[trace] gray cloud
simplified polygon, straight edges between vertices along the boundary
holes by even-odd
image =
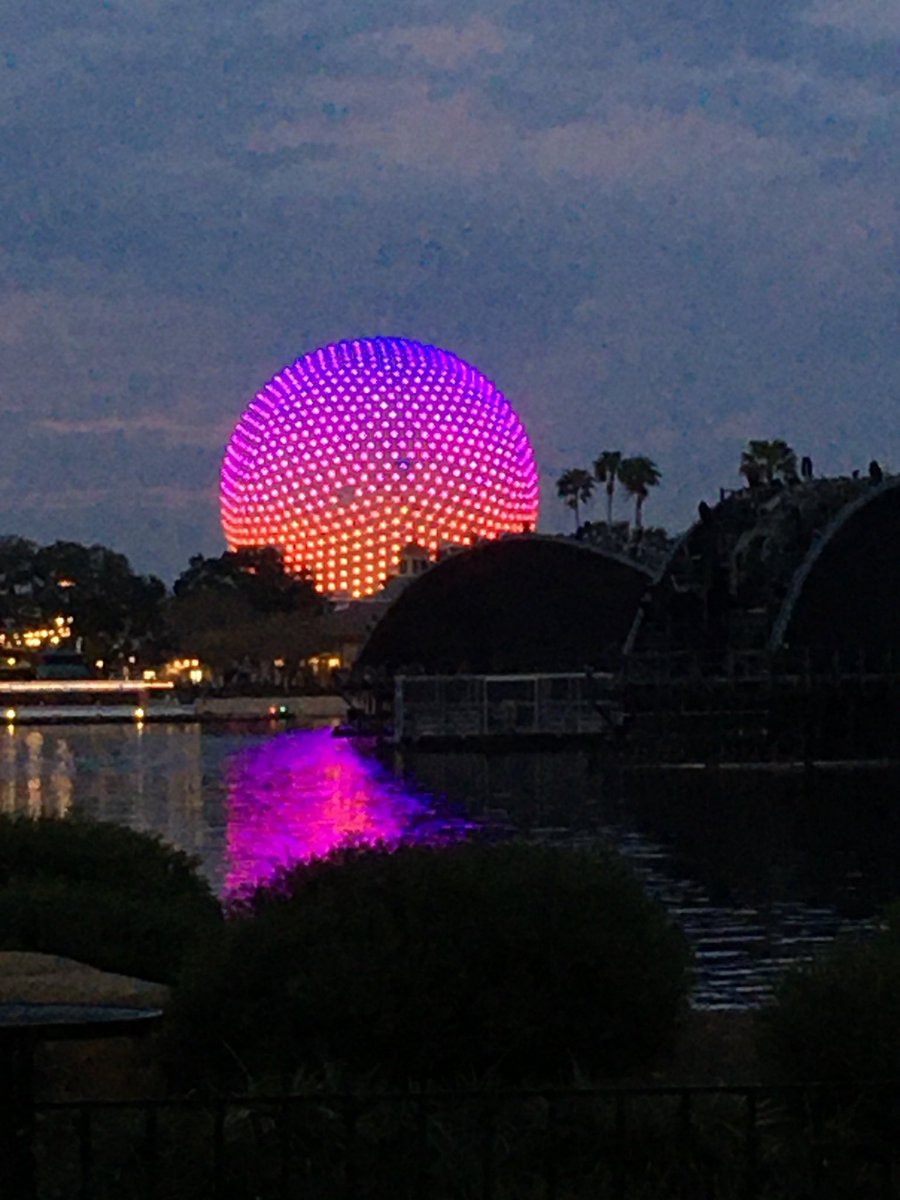
[[[898,209],[896,19],[881,1],[800,0],[736,6],[721,0],[676,0],[663,14],[639,0],[598,5],[404,0],[387,7],[362,0],[175,3],[163,0],[75,8],[60,1],[13,8],[0,50],[0,381],[4,526],[34,536],[109,540],[143,566],[174,575],[191,551],[218,545],[215,480],[224,440],[249,395],[288,359],[332,339],[386,332],[438,343],[473,361],[502,387],[527,422],[545,478],[544,527],[563,527],[568,518],[553,496],[553,474],[610,446],[653,454],[666,476],[647,516],[677,526],[689,521],[697,499],[732,481],[741,444],[749,436],[786,436],[828,470],[863,465],[874,452],[899,468]]]

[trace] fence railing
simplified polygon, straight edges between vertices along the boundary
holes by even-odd
[[[296,1094],[126,1102],[40,1103],[35,1109],[33,1178],[12,1191],[0,1174],[0,1196],[44,1200],[378,1200],[748,1200],[827,1200],[848,1197],[877,1200],[900,1196],[900,1086],[839,1088],[812,1085],[800,1087],[664,1087],[637,1089]]]
[[[900,654],[893,648],[875,650],[871,648],[847,647],[841,650],[819,650],[807,648],[771,650],[729,647],[715,652],[691,649],[645,651],[624,656],[619,679],[624,682],[641,682],[706,681],[711,685],[747,680],[765,680],[782,686],[807,682],[815,684],[837,681],[871,681],[896,682],[900,676]]]
[[[432,737],[489,737],[493,735],[542,735],[608,733],[615,722],[614,676],[582,672],[557,674],[422,676],[398,675],[395,679],[393,714],[395,740],[401,741]]]

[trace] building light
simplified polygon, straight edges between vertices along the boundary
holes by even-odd
[[[8,708],[5,712],[5,717],[7,722],[11,724],[11,723],[15,722],[17,715],[16,709],[12,708]]]
[[[133,716],[136,721],[142,721],[145,716],[145,710],[140,706],[133,709]]]

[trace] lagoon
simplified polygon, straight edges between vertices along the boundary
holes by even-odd
[[[0,740],[0,811],[45,815],[74,813],[150,831],[197,857],[215,890],[226,896],[264,880],[287,862],[325,853],[339,843],[470,836],[523,837],[576,845],[604,844],[625,855],[646,886],[685,928],[698,962],[694,1003],[709,1008],[748,1006],[763,1001],[787,963],[814,953],[840,933],[866,934],[880,905],[899,896],[900,821],[892,797],[900,795],[896,770],[818,776],[714,771],[634,771],[608,763],[589,750],[564,748],[552,752],[424,753],[381,761],[372,747],[333,737],[330,729],[294,730],[271,726],[146,725],[9,727]]]
[[[359,751],[350,741],[333,737],[329,728],[295,731],[253,726],[208,727],[197,724],[96,725],[9,728],[0,746],[0,811],[40,816],[76,814],[154,833],[196,857],[215,890],[225,896],[263,881],[289,862],[324,854],[339,843],[387,841],[435,835],[463,824],[450,818],[443,823],[424,796],[418,794],[371,755]]]

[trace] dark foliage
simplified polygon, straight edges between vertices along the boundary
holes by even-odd
[[[59,614],[72,617],[72,632],[87,642],[91,656],[98,655],[107,659],[154,645],[162,634],[162,603],[167,592],[163,583],[156,577],[135,574],[125,556],[103,546],[61,541],[43,547],[17,536],[0,537],[0,620],[22,627],[46,623]]]
[[[159,838],[113,825],[66,818],[33,820],[22,817],[0,817],[0,949],[60,954],[100,968],[171,983],[195,940],[207,936],[221,924],[219,906],[189,856],[164,844]]]
[[[300,1068],[336,1067],[389,1079],[447,1080],[470,1073],[515,1081],[566,1077],[577,1067],[598,1075],[615,1075],[647,1060],[667,1044],[686,994],[687,954],[682,937],[621,864],[605,856],[520,843],[345,850],[295,869],[249,897],[226,924],[223,938],[186,974],[179,1012],[180,1062],[200,1074],[217,1062],[220,1082],[245,1083],[227,1070],[238,1061],[255,1078],[289,1075]]]
[[[192,557],[189,566],[174,584],[174,595],[166,614],[172,644],[223,671],[242,661],[270,664],[278,657],[293,665],[321,648],[321,616],[325,607],[309,575],[286,573],[280,550],[269,546],[226,552],[216,558]]]
[[[773,1078],[801,1081],[816,1080],[845,1084],[900,1080],[900,915],[895,912],[887,929],[870,943],[839,942],[827,955],[788,974],[777,993],[776,1002],[764,1014],[760,1024],[762,1055]]]
[[[321,612],[322,598],[316,593],[311,575],[307,572],[299,574],[286,572],[281,550],[274,547],[248,547],[225,552],[214,559],[196,555],[191,558],[188,567],[175,582],[173,590],[177,599],[186,599],[199,593],[215,593],[238,596],[255,613],[262,614],[307,612],[311,614]]]

